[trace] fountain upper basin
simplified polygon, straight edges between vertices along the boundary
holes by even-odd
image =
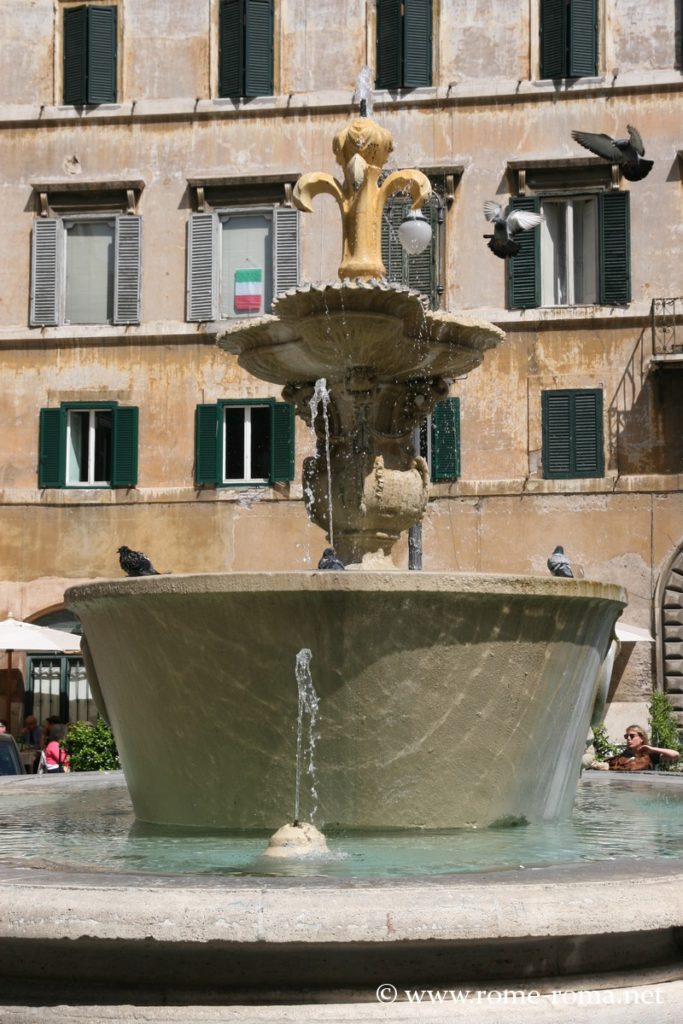
[[[550,819],[569,813],[594,700],[598,672],[626,597],[621,588],[582,581],[503,576],[360,571],[351,573],[244,573],[156,577],[89,584],[70,588],[65,599],[82,620],[93,664],[89,667],[102,710],[114,729],[137,818],[151,822],[232,828],[278,828],[293,811],[297,694],[293,671],[297,652],[306,646],[312,650],[311,672],[320,700],[316,757],[318,800],[316,824],[352,828],[484,826],[502,818]],[[302,794],[302,817],[312,813]]]

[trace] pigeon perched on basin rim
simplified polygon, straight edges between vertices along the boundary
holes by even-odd
[[[645,151],[641,136],[637,129],[631,125],[627,125],[628,139],[614,139],[605,133],[591,133],[576,130],[572,131],[572,137],[583,147],[606,160],[620,165],[623,176],[630,181],[643,180],[653,167],[653,161],[643,159]]]
[[[558,545],[548,559],[547,564],[548,568],[553,576],[568,578],[574,578],[569,560],[565,554],[562,546]]]
[[[318,564],[318,569],[323,570],[331,570],[338,571],[345,570],[345,564],[339,559],[338,559],[333,548],[329,547],[324,550],[321,558]]]
[[[483,205],[484,213],[487,220],[494,224],[494,234],[482,236],[489,239],[488,246],[495,255],[502,259],[516,255],[521,249],[520,243],[514,240],[513,235],[520,232],[532,229],[543,221],[543,216],[532,211],[520,210],[512,210],[504,213],[502,206],[493,200],[486,200]]]
[[[129,577],[137,577],[159,575],[147,556],[140,552],[132,550],[126,546],[121,546],[117,551],[121,568]]]

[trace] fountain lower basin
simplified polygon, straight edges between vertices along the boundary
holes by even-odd
[[[601,663],[626,597],[620,588],[583,581],[504,576],[359,571],[351,573],[248,573],[155,577],[90,584],[69,589],[65,600],[84,622],[101,709],[114,729],[137,819],[153,823],[226,828],[278,828],[293,810],[297,694],[293,671],[297,652],[306,646],[314,653],[310,668],[321,703],[316,754],[318,805],[315,823],[322,828],[446,828],[488,825],[501,819],[552,820],[570,813]],[[312,814],[302,797],[302,817]]]

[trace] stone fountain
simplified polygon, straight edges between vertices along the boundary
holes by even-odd
[[[448,392],[450,380],[474,369],[503,336],[496,326],[428,309],[421,295],[386,283],[380,250],[382,208],[392,192],[407,191],[418,209],[429,195],[429,181],[416,169],[382,175],[393,144],[389,132],[363,116],[336,135],[333,148],[344,173],[343,185],[327,174],[305,174],[294,190],[294,200],[302,211],[323,191],[334,196],[343,214],[343,256],[337,283],[295,289],[276,298],[272,315],[235,323],[217,340],[250,374],[283,387],[283,396],[308,423],[315,381],[325,377],[329,394],[329,480],[321,415],[314,418],[319,451],[303,468],[309,516],[333,537],[337,552],[355,571],[183,575],[105,582],[70,588],[66,601],[83,621],[88,671],[100,709],[114,729],[136,815],[143,821],[204,827],[277,828],[293,806],[296,711],[295,661],[298,651],[309,648],[320,709],[317,749],[318,825],[353,829],[482,826],[496,821],[553,819],[571,808],[599,673],[626,595],[617,587],[565,579],[405,572],[396,570],[390,554],[401,532],[421,520],[428,499],[428,471],[410,442],[414,429]]]

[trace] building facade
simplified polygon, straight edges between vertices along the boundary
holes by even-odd
[[[399,201],[385,212],[384,251],[388,274],[421,289],[434,307],[487,319],[505,329],[506,341],[470,376],[458,381],[421,440],[432,461],[433,490],[423,530],[423,568],[430,570],[545,574],[548,554],[562,543],[579,574],[629,589],[625,620],[651,631],[657,642],[622,645],[610,698],[637,718],[653,685],[667,689],[683,720],[683,187],[682,10],[679,0],[578,0],[513,0],[496,6],[468,0],[281,0],[5,0],[0,7],[0,141],[3,211],[0,305],[3,428],[0,437],[0,612],[38,621],[62,609],[64,588],[79,581],[119,575],[116,549],[123,544],[149,553],[159,571],[188,572],[314,568],[325,541],[302,507],[301,462],[315,445],[274,389],[248,376],[214,342],[225,321],[268,311],[274,295],[302,282],[335,279],[342,235],[335,204],[321,196],[313,215],[300,215],[291,204],[292,185],[307,170],[335,171],[331,137],[357,111],[356,80],[365,64],[375,81],[373,117],[394,133],[393,167],[418,167],[433,179],[433,242],[423,257],[408,259],[394,242],[406,206]],[[543,213],[542,226],[519,237],[523,250],[512,260],[498,260],[487,247],[482,206],[487,198]],[[655,165],[643,180],[628,181],[618,165],[578,146],[571,130],[622,136],[635,124]],[[69,673],[59,664],[61,703],[69,699]],[[29,663],[24,684],[37,693]],[[396,558],[407,566],[407,542]]]

